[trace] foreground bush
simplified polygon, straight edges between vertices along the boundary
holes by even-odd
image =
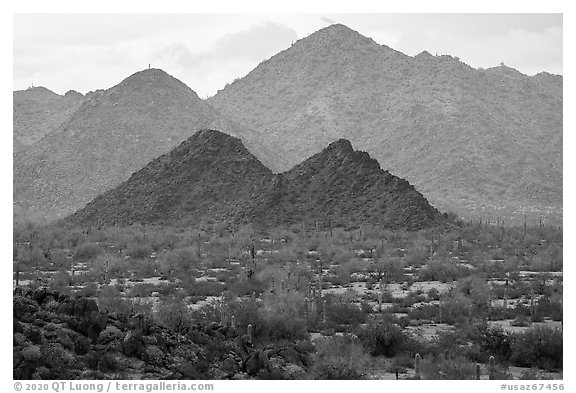
[[[446,359],[442,357],[426,357],[421,362],[421,371],[422,379],[437,380],[437,379],[458,380],[471,380],[475,379],[476,373],[475,364],[462,357]]]
[[[383,356],[391,357],[405,350],[410,346],[411,338],[403,332],[400,326],[390,321],[384,321],[378,322],[372,321],[358,330],[358,336],[361,342],[371,355],[376,356],[385,355]]]
[[[563,365],[563,343],[562,330],[557,328],[543,327],[538,326],[516,335],[512,347],[511,361],[516,365],[522,367],[536,367],[550,370],[561,369]]]
[[[315,343],[316,349],[316,353],[313,358],[313,366],[311,372],[311,377],[315,379],[361,379],[364,375],[363,371],[368,363],[369,358],[360,342],[351,335],[345,335],[318,339]]]

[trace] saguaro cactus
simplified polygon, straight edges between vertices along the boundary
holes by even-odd
[[[414,378],[417,380],[419,380],[421,379],[420,368],[420,360],[421,358],[419,353],[416,353],[415,358],[415,374]]]
[[[494,380],[495,378],[495,360],[494,356],[490,356],[489,359],[489,380]]]
[[[378,304],[378,311],[380,312],[382,311],[382,307],[383,289],[384,289],[383,285],[383,281],[381,278],[379,281],[379,285]]]
[[[481,372],[481,366],[478,362],[476,365],[476,380],[480,380]]]
[[[327,303],[326,300],[323,300],[322,305],[322,323],[325,324],[326,324],[327,320],[326,310],[327,306],[326,308]]]
[[[253,327],[250,323],[247,327],[247,341],[250,343],[252,343],[253,339]]]

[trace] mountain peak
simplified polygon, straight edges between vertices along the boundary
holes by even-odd
[[[350,141],[346,139],[341,138],[331,143],[327,146],[325,150],[328,151],[337,151],[347,153],[354,152],[354,150]]]
[[[236,145],[242,145],[242,141],[240,139],[218,130],[210,129],[203,129],[196,132],[190,139],[194,139],[196,142],[200,142],[209,144],[211,143],[219,145],[230,143]]]
[[[162,69],[150,68],[135,73],[123,80],[118,86],[155,86],[164,87],[181,88],[192,91],[192,89],[176,78],[170,75],[163,70]]]
[[[333,49],[338,49],[351,48],[364,45],[372,45],[379,46],[376,42],[370,38],[366,37],[354,30],[342,24],[334,24],[317,31],[313,33],[309,36],[301,40],[303,42],[310,43],[314,43],[318,46],[327,45]]]
[[[77,99],[83,99],[84,97],[84,95],[74,90],[68,90],[64,95],[64,97],[68,98]]]
[[[318,31],[334,32],[348,34],[352,33],[354,34],[358,34],[357,32],[343,24],[339,23],[335,23],[328,26]]]
[[[416,59],[423,60],[431,59],[435,57],[427,51],[425,50],[421,52],[417,55],[413,57]]]
[[[59,98],[60,96],[56,93],[50,90],[45,87],[39,86],[30,87],[25,90],[14,91],[14,95],[20,95],[29,97],[33,99],[42,99]]]

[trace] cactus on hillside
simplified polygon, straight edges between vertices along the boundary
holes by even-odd
[[[489,359],[489,378],[490,380],[494,380],[495,378],[495,360],[494,356],[490,356]]]
[[[416,380],[420,380],[421,379],[420,368],[420,361],[421,357],[419,353],[416,353],[415,358],[415,373],[414,377]]]

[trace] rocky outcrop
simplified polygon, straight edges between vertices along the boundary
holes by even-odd
[[[298,349],[296,345],[264,347],[245,342],[245,335],[238,335],[235,326],[216,324],[212,326],[194,325],[186,334],[172,331],[155,323],[150,316],[141,314],[117,316],[100,311],[94,299],[83,297],[76,298],[64,296],[44,289],[15,292],[13,303],[13,379],[224,379],[273,378],[301,378],[304,374],[307,355]]]

